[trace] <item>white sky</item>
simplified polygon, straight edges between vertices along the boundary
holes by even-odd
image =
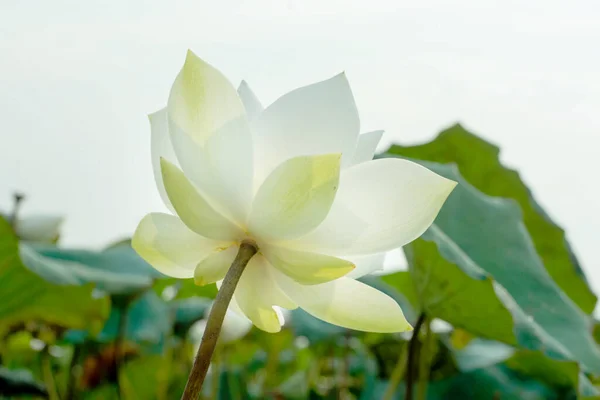
[[[504,161],[518,170],[550,214],[565,227],[595,287],[600,288],[600,256],[597,251],[600,221],[596,156],[600,138],[600,4],[596,1],[524,1],[272,0],[186,1],[130,0],[126,1],[0,0],[0,210],[10,208],[12,191],[19,189],[29,195],[23,213],[57,213],[67,216],[63,238],[66,245],[98,247],[132,232],[142,216],[163,207],[155,188],[149,158],[149,127],[146,115],[164,105],[171,84],[189,48],[222,70],[235,84],[245,78],[266,105],[288,90],[346,71],[354,91],[364,130],[386,129],[386,143],[397,141],[407,144],[427,141],[444,127],[458,121],[502,147]]]

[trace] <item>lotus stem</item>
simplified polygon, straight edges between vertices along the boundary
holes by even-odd
[[[48,400],[60,400],[60,397],[58,393],[54,376],[52,369],[51,356],[49,352],[48,345],[42,350],[40,355],[41,359],[41,367],[43,379],[48,393]]]
[[[417,389],[418,387],[417,396],[417,400],[425,400],[426,398],[430,374],[431,360],[431,353],[434,337],[431,327],[431,319],[427,318],[424,324],[425,332],[425,336],[419,350],[418,382]]]
[[[255,242],[245,240],[241,244],[237,255],[226,275],[209,314],[204,334],[199,348],[194,360],[193,366],[191,371],[183,394],[180,400],[197,400],[201,391],[219,336],[223,323],[225,315],[241,276],[251,258],[257,253],[258,249]]]
[[[426,320],[426,316],[423,312],[419,316],[414,328],[413,334],[409,343],[407,366],[406,392],[405,399],[408,400],[413,400],[413,386],[415,379],[415,371],[416,367],[415,363],[419,356],[419,334],[422,327]]]
[[[406,344],[405,346],[404,344],[400,350],[398,358],[395,366],[390,376],[389,382],[385,392],[381,400],[393,400],[395,396],[396,390],[405,374],[407,366],[407,357],[408,353]]]
[[[122,365],[123,359],[123,351],[127,330],[127,319],[130,300],[128,299],[124,307],[120,311],[118,323],[118,329],[116,338],[114,344],[114,367],[118,399],[121,399],[123,395],[120,380],[120,370]]]

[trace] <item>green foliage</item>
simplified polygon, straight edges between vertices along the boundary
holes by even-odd
[[[526,231],[522,226],[520,210],[513,201],[485,196],[463,180],[455,168],[425,163],[432,170],[459,182],[433,225],[421,238],[406,246],[406,253],[420,301],[428,315],[438,317],[481,336],[532,349],[542,349],[551,356],[579,361],[588,371],[600,373],[600,352],[591,334],[590,321],[584,313],[565,297],[543,267]]]
[[[406,147],[394,144],[387,153],[414,159],[425,160],[443,164],[456,163],[461,174],[469,183],[482,192],[490,196],[514,199],[518,203],[522,212],[522,219],[532,239],[538,254],[541,258],[545,267],[553,279],[568,296],[585,312],[589,314],[593,311],[596,303],[596,296],[589,287],[583,272],[566,239],[563,229],[554,223],[533,197],[531,191],[524,183],[517,172],[502,165],[499,159],[499,148],[468,131],[460,125],[455,125],[440,133],[436,139],[427,144]]]
[[[204,399],[298,399],[390,400],[404,398],[408,340],[412,340],[419,357],[415,372],[420,399],[557,399],[593,398],[600,394],[594,385],[600,375],[600,351],[596,343],[600,330],[588,317],[597,302],[563,232],[539,206],[517,173],[501,165],[497,148],[456,125],[440,134],[433,142],[418,146],[392,146],[384,157],[408,157],[459,183],[432,226],[422,237],[404,247],[410,270],[360,278],[363,282],[386,293],[401,305],[408,320],[413,323],[424,313],[427,328],[436,317],[450,324],[449,331],[426,330],[427,334],[377,334],[352,331],[319,320],[300,309],[288,313],[283,331],[272,335],[254,328],[236,335],[240,340],[220,342],[203,391]],[[216,285],[196,286],[192,279],[179,280],[163,276],[138,257],[127,238],[98,251],[66,249],[57,245],[59,217],[38,217],[20,231],[21,243],[5,220],[0,219],[0,359],[0,395],[38,393],[54,387],[62,399],[179,399],[198,343],[189,328],[204,318],[217,292]]]
[[[126,257],[134,251],[130,248],[128,252],[123,249],[112,249],[98,253],[87,251],[78,251],[66,250],[55,247],[49,247],[31,246],[21,242],[20,249],[20,254],[25,266],[30,270],[50,282],[58,284],[81,285],[92,282],[96,288],[111,294],[123,294],[141,291],[151,286],[153,281],[154,270],[138,257]]]
[[[463,180],[454,168],[425,163],[430,168],[442,175],[458,181],[459,185],[450,197],[433,225],[421,238],[406,246],[405,250],[421,307],[429,316],[441,318],[476,335],[533,350],[538,350],[555,359],[577,361],[590,372],[599,373],[600,352],[591,334],[589,319],[563,295],[559,288],[543,268],[526,232],[522,227],[520,210],[511,201],[485,196]]]
[[[37,320],[62,327],[79,328],[88,327],[93,331],[98,331],[109,312],[109,301],[106,297],[96,298],[93,293],[93,283],[80,286],[73,286],[66,282],[62,284],[48,282],[26,268],[21,261],[19,254],[18,241],[7,221],[0,217],[0,335],[18,324],[33,320]]]

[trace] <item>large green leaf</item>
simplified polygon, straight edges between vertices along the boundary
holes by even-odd
[[[562,228],[555,224],[534,199],[530,191],[516,171],[504,167],[499,160],[499,148],[476,136],[459,125],[455,125],[439,134],[437,138],[428,144],[406,147],[395,145],[388,150],[389,153],[410,158],[443,163],[456,163],[463,177],[479,190],[487,195],[515,199],[523,211],[523,221],[548,272],[566,294],[585,312],[589,314],[594,310],[597,298],[589,287],[581,267],[571,251]]]
[[[511,200],[489,197],[478,191],[462,178],[455,167],[425,163],[428,168],[460,183],[450,196],[435,222],[422,237],[405,247],[407,257],[421,306],[429,316],[438,317],[479,336],[543,352],[553,358],[578,361],[587,371],[600,372],[600,351],[593,340],[589,318],[559,288],[546,271],[521,220],[521,213],[517,204]]]
[[[395,273],[380,276],[380,279],[387,284],[399,291],[413,310],[412,310],[414,314],[414,309],[418,309],[419,305],[418,296],[415,289],[413,279],[411,273],[408,271],[400,271]]]
[[[66,249],[48,245],[32,245],[21,243],[20,252],[23,263],[32,271],[53,283],[81,285],[90,282],[95,283],[97,288],[113,294],[123,294],[139,292],[146,288],[150,287],[155,279],[164,277],[138,256],[129,245],[119,245],[100,252]]]
[[[518,350],[500,342],[474,338],[463,348],[458,349],[454,347],[448,337],[443,337],[442,341],[452,353],[458,367],[463,372],[469,372],[474,370],[502,364],[521,375],[543,382],[548,386],[563,393],[577,393],[584,396],[593,396],[599,394],[587,378],[580,370],[578,363],[573,361],[555,360],[545,356],[540,351]]]
[[[472,400],[488,399],[515,400],[559,400],[563,398],[543,383],[532,378],[521,376],[503,365],[494,365],[456,374],[447,378],[435,381],[430,381],[427,387],[426,400],[445,400],[449,399]],[[388,387],[389,382],[379,381],[370,399],[381,399]],[[401,383],[395,393],[394,400],[405,400],[405,384]]]
[[[538,352],[526,350],[520,350],[504,363],[513,370],[523,375],[529,376],[545,383],[549,386],[562,391],[569,390],[583,396],[596,396],[600,394],[593,386],[584,374],[581,373],[579,365],[575,362],[571,361],[555,360],[549,358]]]
[[[460,374],[448,379],[433,384],[428,390],[428,399],[491,399],[514,400],[543,400],[558,399],[557,395],[552,389],[533,379],[519,376],[504,366],[492,366]]]
[[[12,229],[6,220],[0,218],[0,332],[15,324],[35,319],[69,328],[81,328],[86,327],[96,331],[100,329],[109,312],[110,302],[106,297],[95,298],[93,283],[81,286],[59,285],[48,282],[23,266],[19,254],[18,241]]]

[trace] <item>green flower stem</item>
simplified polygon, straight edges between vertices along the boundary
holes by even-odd
[[[60,397],[58,393],[54,376],[52,369],[51,360],[51,356],[48,350],[48,345],[42,350],[40,355],[41,359],[41,367],[43,379],[45,385],[48,392],[48,400],[60,400]]]
[[[253,241],[243,241],[236,257],[225,277],[210,312],[204,334],[199,349],[197,353],[183,394],[180,400],[197,400],[201,391],[202,386],[207,373],[214,350],[217,343],[227,309],[230,303],[236,287],[246,266],[252,257],[257,253],[258,249],[256,245]]]
[[[218,343],[212,357],[212,371],[211,375],[212,379],[211,384],[211,394],[210,399],[215,400],[219,399],[221,367],[221,347]]]
[[[72,400],[76,398],[77,387],[77,383],[79,376],[77,372],[77,368],[82,350],[83,344],[75,344],[74,347],[72,357],[69,365],[67,379],[66,389],[65,400]]]
[[[431,362],[431,355],[434,337],[431,327],[431,319],[427,318],[423,326],[425,333],[422,343],[420,347],[419,356],[418,376],[417,395],[417,400],[426,400],[427,388],[429,382]]]
[[[423,312],[419,316],[414,328],[413,334],[409,343],[407,366],[406,391],[405,400],[413,400],[413,386],[415,379],[416,360],[418,359],[419,355],[419,334],[422,327],[426,320],[426,316]]]
[[[385,392],[381,400],[393,400],[395,397],[396,390],[405,374],[407,365],[407,358],[408,352],[405,344],[400,351],[396,364],[390,376],[389,382]]]
[[[114,367],[116,379],[116,385],[117,389],[118,399],[121,399],[123,395],[120,380],[120,370],[122,365],[123,359],[123,349],[127,331],[127,319],[129,306],[131,301],[128,299],[124,307],[120,311],[118,325],[118,329],[117,336],[114,343]]]

